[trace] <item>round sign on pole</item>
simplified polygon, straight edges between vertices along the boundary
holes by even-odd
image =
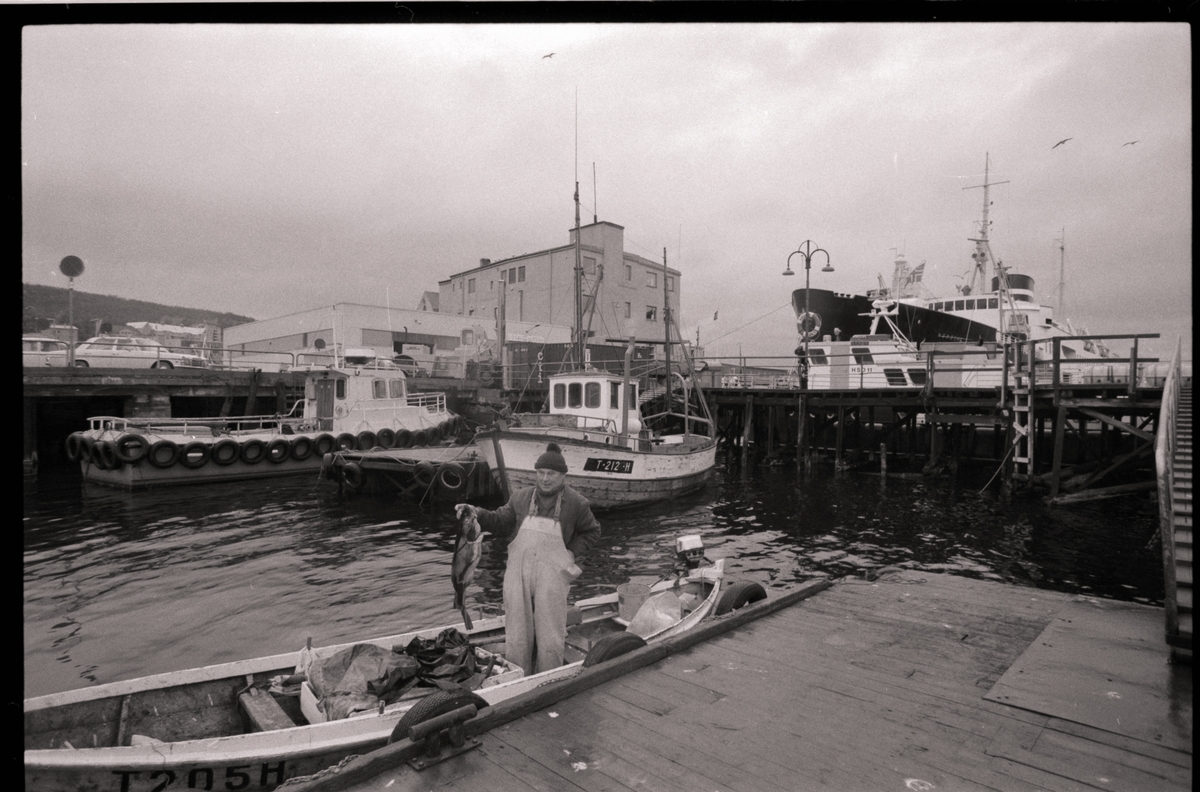
[[[60,271],[66,276],[70,278],[78,277],[84,270],[84,262],[79,257],[72,255],[68,255],[61,260],[60,265]]]

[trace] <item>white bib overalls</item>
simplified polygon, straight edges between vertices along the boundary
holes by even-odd
[[[567,597],[571,581],[580,574],[564,544],[560,516],[562,493],[557,497],[552,518],[536,516],[536,491],[530,503],[530,513],[521,524],[509,548],[503,591],[506,625],[506,660],[523,668],[528,675],[562,666],[566,633]]]

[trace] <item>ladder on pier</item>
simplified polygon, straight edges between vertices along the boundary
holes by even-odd
[[[1178,621],[1178,636],[1168,636],[1168,641],[1174,647],[1187,650],[1190,656],[1192,636],[1193,588],[1193,491],[1192,486],[1193,466],[1191,382],[1181,385],[1175,425],[1175,439],[1173,457],[1173,472],[1170,495],[1172,504],[1171,515],[1174,544],[1175,596]]]
[[[1013,379],[1013,429],[1015,433],[1013,440],[1014,445],[1013,454],[1013,479],[1025,482],[1032,486],[1034,471],[1035,434],[1033,430],[1034,392],[1035,367],[1031,358],[1027,367],[1021,367],[1019,345],[1018,348],[1018,362],[1012,373]]]

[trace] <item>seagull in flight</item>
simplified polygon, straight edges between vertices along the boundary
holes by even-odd
[[[1061,140],[1053,146],[1052,145],[1052,150],[1055,148],[1064,144],[1074,138],[1068,138]]]
[[[1133,145],[1140,141],[1136,140],[1134,141],[1128,142],[1122,145],[1125,146]]]
[[[542,59],[546,59],[551,58],[553,57],[555,53],[551,52],[550,54],[544,55]]]

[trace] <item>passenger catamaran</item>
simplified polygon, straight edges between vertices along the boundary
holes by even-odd
[[[506,494],[514,487],[532,485],[535,479],[534,463],[550,442],[558,444],[569,468],[567,481],[596,507],[605,508],[666,499],[703,486],[710,479],[715,463],[716,443],[711,414],[695,380],[671,369],[672,325],[664,276],[665,368],[666,397],[663,411],[646,417],[640,414],[637,383],[631,381],[629,367],[634,342],[630,340],[622,376],[592,368],[585,361],[586,330],[582,313],[578,181],[576,185],[576,258],[575,275],[576,309],[574,353],[576,370],[549,376],[548,413],[519,414],[476,435],[476,444]],[[648,424],[657,420],[683,431],[668,434],[652,431]],[[682,383],[682,413],[674,410],[674,376]],[[691,390],[698,396],[698,413],[690,413]]]

